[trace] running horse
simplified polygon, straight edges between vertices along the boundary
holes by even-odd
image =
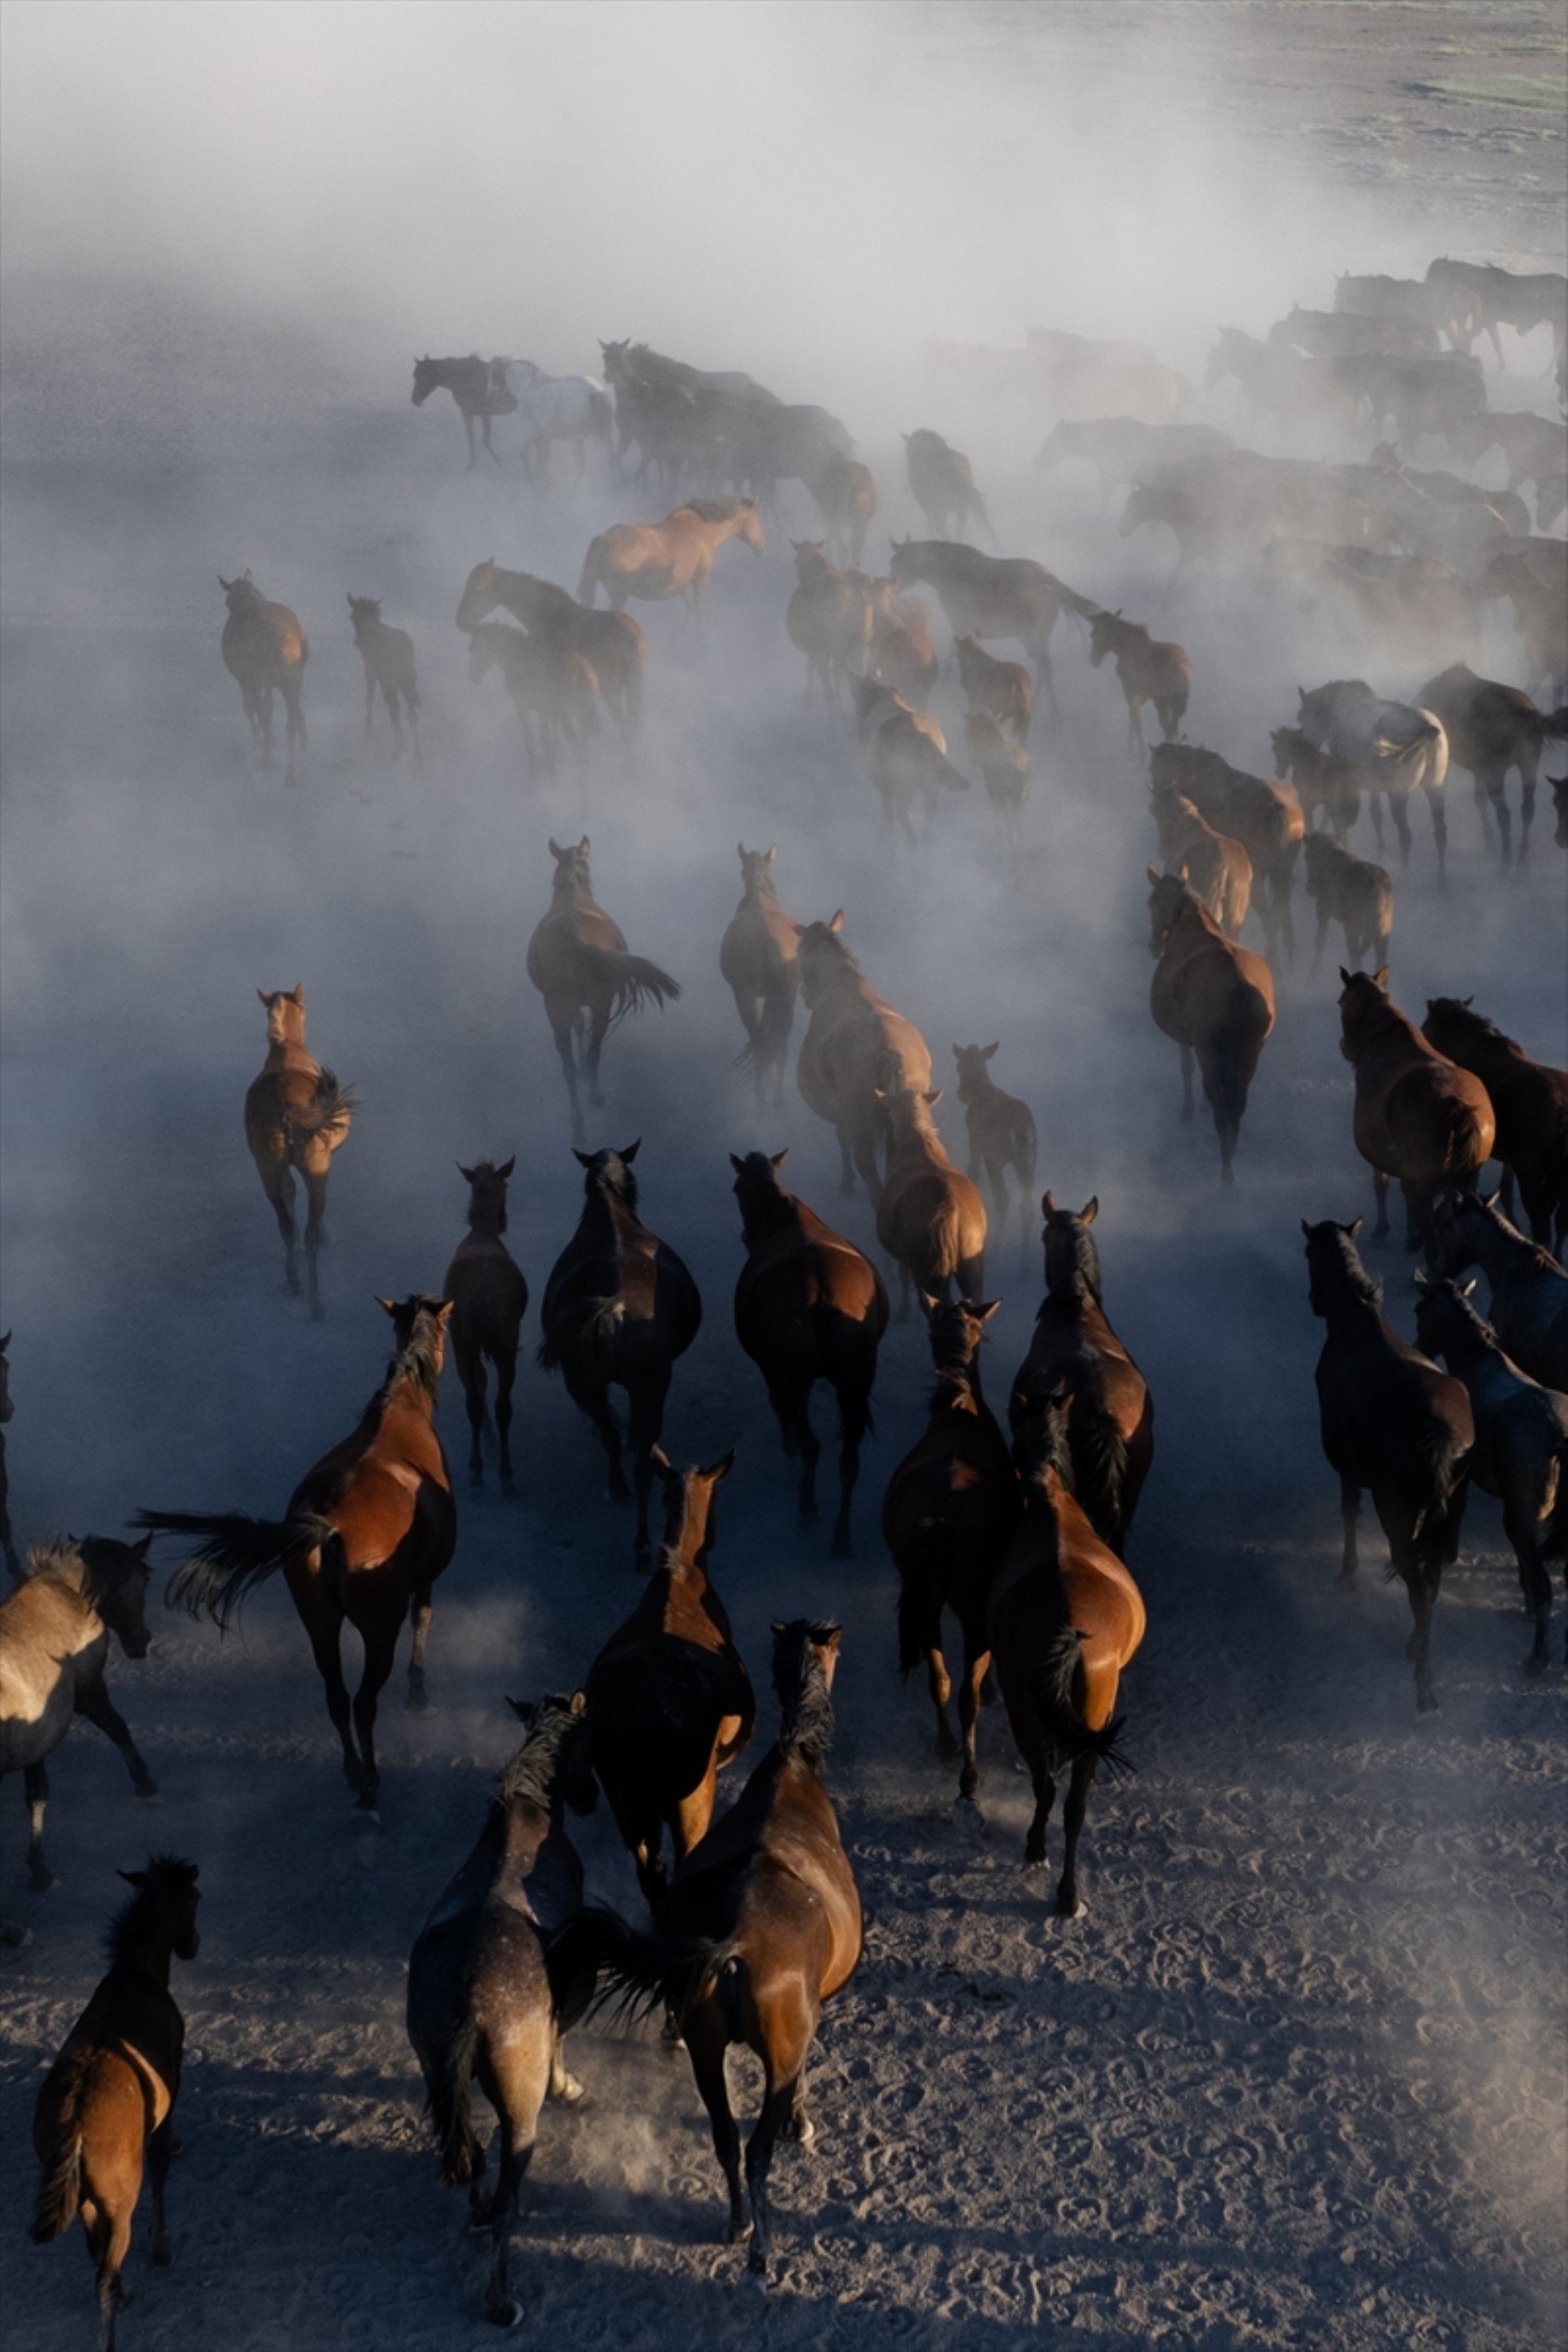
[[[748,1041],[737,1060],[753,1072],[759,1111],[766,1099],[770,1077],[775,1106],[782,1109],[785,1068],[799,991],[798,928],[778,902],[773,871],[778,852],[777,843],[765,851],[747,849],[743,842],[737,845],[742,882],[742,897],[720,943],[719,969],[731,992]]]
[[[1431,1046],[1477,1077],[1486,1088],[1496,1115],[1495,1156],[1505,1168],[1503,1205],[1504,1215],[1513,1217],[1515,1181],[1534,1242],[1562,1258],[1568,1248],[1568,1070],[1531,1059],[1518,1042],[1474,1008],[1472,997],[1429,999],[1422,1029]]]
[[[502,1495],[516,1495],[510,1448],[512,1401],[520,1327],[529,1300],[527,1281],[506,1246],[507,1185],[516,1167],[515,1155],[498,1167],[486,1158],[471,1168],[457,1165],[469,1189],[469,1229],[448,1265],[443,1290],[453,1305],[451,1340],[470,1427],[469,1484],[477,1489],[484,1484],[481,1439],[486,1419],[486,1360],[495,1368],[494,1421]]]
[[[1497,1120],[1482,1081],[1439,1051],[1388,996],[1386,964],[1372,974],[1340,969],[1341,1051],[1355,1072],[1353,1134],[1357,1149],[1372,1169],[1378,1217],[1372,1241],[1384,1240],[1388,1229],[1386,1201],[1390,1178],[1400,1181],[1408,1218],[1407,1247],[1425,1246],[1431,1261],[1435,1246],[1434,1206],[1438,1193],[1468,1186],[1492,1152]]]
[[[471,633],[498,605],[511,612],[531,637],[545,647],[580,656],[591,668],[609,715],[630,743],[640,731],[647,643],[639,624],[629,613],[599,612],[581,604],[556,583],[499,566],[492,557],[474,566],[468,576],[457,613],[457,626]]]
[[[1127,707],[1130,752],[1135,760],[1145,752],[1142,714],[1146,703],[1153,705],[1166,742],[1179,737],[1192,684],[1192,661],[1182,647],[1173,642],[1154,640],[1147,626],[1124,620],[1119,610],[1096,612],[1091,618],[1090,663],[1098,670],[1108,658],[1113,659]]]
[[[244,1107],[245,1138],[285,1246],[285,1293],[299,1295],[292,1175],[297,1170],[305,1188],[307,1214],[304,1241],[309,1303],[314,1320],[323,1314],[317,1275],[317,1252],[326,1241],[324,1222],[331,1160],[349,1134],[356,1101],[355,1088],[339,1085],[333,1073],[317,1063],[306,1046],[303,984],[288,991],[256,991],[267,1011],[268,1052],[262,1071],[247,1090]]]
[[[613,526],[590,541],[576,593],[579,600],[591,607],[602,584],[612,611],[619,613],[629,600],[661,600],[679,596],[695,620],[719,546],[735,537],[760,556],[766,542],[755,500],[693,498],[656,524]]]
[[[1229,940],[1180,876],[1161,875],[1149,866],[1151,948],[1157,961],[1150,990],[1150,1008],[1158,1028],[1180,1045],[1183,1094],[1182,1120],[1192,1117],[1192,1065],[1195,1055],[1219,1145],[1222,1182],[1232,1182],[1232,1159],[1250,1088],[1263,1048],[1275,1026],[1273,975],[1264,958]]]
[[[516,411],[518,403],[505,385],[506,362],[502,360],[485,361],[476,353],[462,357],[433,358],[427,355],[415,361],[411,398],[413,406],[421,407],[435,389],[449,390],[461,414],[468,441],[469,471],[476,465],[475,419],[481,422],[484,452],[498,465],[491,436],[493,418]]]
[[[411,1612],[413,1631],[407,1706],[417,1713],[427,1706],[424,1667],[434,1584],[452,1559],[457,1524],[446,1457],[434,1423],[451,1305],[418,1293],[401,1301],[377,1300],[393,1324],[394,1351],[384,1379],[350,1434],[322,1456],[295,1489],[281,1520],[266,1522],[238,1514],[138,1513],[136,1523],[156,1532],[199,1539],[171,1580],[167,1599],[194,1616],[207,1614],[224,1632],[250,1591],[281,1569],[309,1638],[361,1818],[378,1822],[379,1774],[374,1739],[378,1698],[390,1674],[401,1627]],[[362,1679],[351,1707],[339,1657],[343,1621],[359,1633],[365,1655]]]
[[[889,1137],[883,1096],[892,1083],[922,1093],[931,1085],[931,1054],[918,1029],[877,994],[842,939],[843,913],[838,909],[828,921],[797,927],[802,994],[810,1016],[798,1063],[798,1086],[806,1105],[837,1129],[842,1162],[841,1192],[851,1193],[857,1170],[875,1205],[884,1184],[878,1156]]]
[[[931,585],[955,634],[1016,640],[1034,662],[1037,681],[1054,715],[1060,717],[1049,650],[1050,637],[1063,609],[1087,620],[1096,608],[1037,563],[1027,559],[992,557],[961,541],[906,540],[893,542],[888,574],[898,589],[919,581]]]
[[[650,1000],[659,1006],[680,996],[680,985],[649,959],[629,954],[624,933],[593,897],[588,835],[576,845],[548,844],[555,867],[551,907],[534,931],[528,949],[527,973],[541,995],[568,1091],[574,1143],[585,1140],[578,1090],[578,1034],[583,1036],[580,1075],[587,1080],[590,1106],[602,1106],[598,1070],[604,1040],[612,1025]]]
[[[245,717],[260,747],[264,768],[272,763],[272,698],[275,691],[282,696],[285,714],[285,784],[297,783],[296,750],[304,751],[308,736],[301,700],[304,671],[309,656],[309,643],[297,615],[287,606],[266,599],[248,569],[240,578],[219,581],[224,591],[228,615],[220,639],[223,664],[239,685]]]

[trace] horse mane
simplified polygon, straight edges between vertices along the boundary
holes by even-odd
[[[605,1194],[614,1197],[633,1215],[636,1213],[638,1199],[637,1181],[634,1170],[623,1160],[618,1160],[619,1175],[613,1175],[608,1166],[589,1166],[585,1172],[585,1197],[590,1201]]]
[[[1336,1232],[1334,1237],[1334,1247],[1346,1285],[1353,1297],[1379,1312],[1384,1303],[1384,1285],[1382,1279],[1368,1273],[1350,1237],[1343,1232]]]
[[[523,1742],[500,1775],[497,1803],[503,1811],[526,1802],[550,1808],[563,1757],[572,1735],[585,1728],[582,1713],[574,1713],[569,1699],[554,1694],[541,1700]]]
[[[1450,1277],[1431,1286],[1430,1295],[1446,1297],[1466,1321],[1470,1336],[1491,1348],[1503,1353],[1503,1344],[1493,1324],[1465,1294],[1458,1282]],[[1418,1311],[1421,1296],[1429,1293],[1418,1293]]]
[[[113,1968],[124,1966],[136,1957],[148,1919],[171,1892],[189,1886],[196,1878],[198,1866],[169,1852],[150,1857],[142,1884],[137,1885],[104,1930],[103,1948]]]
[[[1460,1019],[1473,1026],[1490,1040],[1511,1046],[1515,1042],[1493,1021],[1456,998],[1439,998],[1431,1001],[1428,1017],[1433,1013]]]
[[[838,1629],[828,1621],[807,1621],[781,1629],[775,1640],[772,1678],[781,1710],[778,1747],[787,1759],[797,1755],[814,1771],[820,1772],[830,1749],[835,1724],[831,1695],[826,1678],[811,1645],[827,1641]]]
[[[1068,1410],[1061,1405],[1059,1390],[1054,1410],[1052,1397],[1042,1396],[1031,1400],[1031,1405],[1021,1424],[1014,1447],[1014,1460],[1022,1484],[1028,1489],[1039,1489],[1047,1471],[1054,1470],[1069,1493],[1075,1491],[1074,1468],[1071,1455]]]
[[[438,1392],[439,1372],[436,1359],[440,1327],[428,1309],[421,1309],[409,1338],[390,1360],[386,1376],[374,1401],[382,1402],[401,1380],[410,1379],[426,1395],[434,1398]]]
[[[684,500],[683,505],[706,522],[719,523],[731,520],[739,510],[753,502],[734,497],[721,498],[694,496]]]
[[[1102,1302],[1102,1277],[1097,1245],[1089,1229],[1078,1217],[1057,1211],[1053,1221],[1055,1235],[1059,1240],[1065,1239],[1071,1247],[1072,1262],[1066,1288],[1075,1288],[1082,1284],[1099,1304]],[[1039,1312],[1042,1315],[1057,1286],[1051,1277],[1050,1238],[1046,1249],[1048,1297]]]
[[[856,956],[839,933],[832,931],[826,923],[814,922],[807,926],[800,943],[803,947],[809,936],[814,948],[822,945],[830,946],[844,968],[857,975],[861,975],[861,968]]]
[[[29,1550],[25,1582],[46,1578],[77,1595],[88,1606],[100,1612],[115,1582],[109,1573],[107,1560],[91,1561],[86,1547],[95,1539],[58,1536]]]

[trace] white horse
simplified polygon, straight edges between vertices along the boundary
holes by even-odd
[[[525,435],[522,453],[524,466],[530,478],[547,479],[552,443],[568,439],[575,446],[577,478],[580,481],[585,467],[585,442],[590,438],[601,442],[609,459],[613,454],[614,408],[611,390],[604,379],[583,375],[550,376],[530,361],[515,359],[505,363],[517,376],[508,378],[508,388],[515,393]]]
[[[1384,840],[1381,796],[1386,797],[1406,862],[1411,847],[1407,803],[1415,790],[1424,792],[1431,817],[1440,879],[1445,879],[1446,826],[1442,792],[1449,760],[1448,737],[1440,719],[1430,709],[1380,698],[1363,680],[1345,680],[1309,692],[1299,688],[1299,728],[1316,747],[1353,766],[1369,801],[1379,848]]]

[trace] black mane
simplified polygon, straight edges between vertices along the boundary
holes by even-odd
[[[498,1801],[504,1809],[529,1802],[548,1810],[555,1800],[555,1788],[564,1753],[574,1736],[584,1728],[584,1718],[564,1696],[548,1696],[540,1701],[521,1747],[512,1755],[500,1778]]]
[[[137,1886],[104,1930],[103,1948],[112,1967],[122,1967],[135,1959],[145,1943],[147,1927],[171,1893],[195,1882],[198,1866],[171,1853],[151,1856],[144,1874],[147,1883]]]
[[[812,1645],[827,1641],[838,1629],[828,1621],[802,1621],[777,1629],[775,1639],[772,1677],[781,1710],[778,1747],[786,1757],[798,1756],[814,1770],[820,1772],[832,1744],[834,1718],[830,1689]]]

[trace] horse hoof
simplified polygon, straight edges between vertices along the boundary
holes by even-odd
[[[1075,1894],[1071,1898],[1066,1900],[1059,1894],[1056,1902],[1055,1909],[1057,1918],[1063,1920],[1069,1920],[1083,1918],[1087,1910],[1082,1898]]]
[[[810,2147],[816,2139],[816,2128],[809,2114],[801,2113],[788,2118],[784,2127],[784,2136],[794,2141],[801,2147]]]
[[[161,1802],[160,1793],[155,1783],[149,1782],[137,1788],[136,1793],[140,1801],[148,1806],[155,1806]]]
[[[7,1922],[0,1922],[0,1948],[10,1949],[21,1949],[32,1942],[31,1930],[27,1927]]]
[[[36,1894],[45,1894],[58,1887],[61,1883],[53,1874],[46,1870],[41,1871],[29,1870],[29,1883],[30,1891]]]
[[[521,2322],[523,2316],[523,2306],[515,2299],[508,2299],[505,2302],[493,2305],[487,2310],[487,2317],[491,2323],[505,2329],[515,2328]]]
[[[984,1842],[988,1834],[983,1813],[972,1795],[960,1795],[955,1801],[952,1817],[954,1825],[970,1841],[977,1844]]]

